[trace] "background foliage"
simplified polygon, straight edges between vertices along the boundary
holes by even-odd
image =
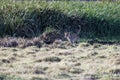
[[[76,32],[80,28],[77,26],[81,25],[82,30],[81,31],[80,36],[84,38],[93,38],[91,39],[98,38],[103,38],[118,39],[120,38],[120,3],[118,2],[79,2],[59,1],[55,2],[35,1],[36,0],[28,1],[21,1],[5,0],[7,1],[1,0],[0,3],[0,36],[2,37],[7,35],[16,36],[29,37],[29,38],[33,37],[38,36],[44,32],[49,27],[54,30],[59,31],[62,35],[64,31]]]

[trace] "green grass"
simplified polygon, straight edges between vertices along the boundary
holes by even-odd
[[[46,30],[50,28],[58,31],[62,33],[66,31],[77,32],[79,24],[80,26],[81,24],[82,28],[80,35],[83,38],[88,38],[93,39],[97,38],[102,39],[107,39],[114,40],[112,39],[120,40],[120,2],[103,2],[105,3],[99,2],[86,2],[60,1],[55,2],[35,1],[18,1],[16,2],[7,0],[5,1],[1,0],[3,1],[0,1],[0,36],[2,37],[6,35],[28,37],[32,37],[37,36],[44,32],[46,32]]]
[[[0,80],[26,80],[18,77],[13,76],[9,76],[2,74],[0,74]]]

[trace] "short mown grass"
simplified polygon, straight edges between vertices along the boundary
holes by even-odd
[[[19,1],[7,0],[5,1],[1,0],[0,3],[0,36],[3,37],[7,35],[14,36],[18,36],[27,37],[31,38],[32,37],[38,36],[47,30],[49,26],[52,29],[56,30],[63,34],[63,32],[68,31],[73,32],[77,32],[78,28],[79,30],[79,25],[81,25],[81,30],[80,37],[85,38],[96,39],[94,38],[103,39],[107,39],[111,40],[115,39],[120,40],[120,2],[83,2],[63,1],[48,2],[42,1],[33,1],[35,0],[29,1]]]

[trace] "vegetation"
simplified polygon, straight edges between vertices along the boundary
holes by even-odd
[[[58,31],[61,33],[65,32],[66,31],[77,32],[80,24],[82,29],[80,35],[83,38],[87,38],[96,39],[94,38],[104,39],[108,38],[112,40],[113,39],[119,39],[120,41],[120,3],[118,2],[103,2],[105,3],[99,2],[82,2],[60,1],[55,2],[35,1],[21,1],[5,0],[7,1],[1,0],[0,3],[0,36],[3,37],[7,35],[16,36],[29,37],[29,38],[33,37],[38,36],[44,32],[48,29],[53,29]]]
[[[12,77],[2,74],[0,74],[0,80],[26,80],[21,78],[13,76]]]

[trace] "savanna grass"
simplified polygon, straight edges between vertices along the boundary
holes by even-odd
[[[83,2],[63,1],[59,1],[49,2],[33,0],[31,1],[21,1],[7,0],[5,1],[1,0],[0,3],[0,36],[2,37],[6,35],[17,36],[27,37],[29,38],[33,37],[38,36],[44,32],[50,27],[55,30],[60,31],[58,32],[62,33],[65,31],[77,32],[79,24],[80,25],[81,25],[82,30],[81,31],[80,36],[84,38],[89,38],[94,39],[96,38],[103,39],[119,39],[120,41],[120,2]]]

